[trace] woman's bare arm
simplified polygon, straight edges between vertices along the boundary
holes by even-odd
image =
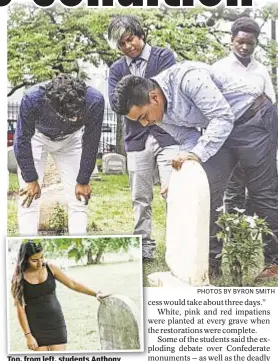
[[[27,346],[28,348],[33,350],[37,348],[38,346],[36,339],[34,337],[31,332],[26,314],[25,310],[25,306],[23,306],[18,303],[16,305],[17,309],[17,313],[19,322],[22,329],[26,338]]]
[[[52,264],[48,264],[53,274],[57,280],[69,288],[75,291],[92,296],[96,297],[99,301],[104,298],[108,296],[103,294],[99,291],[96,291],[74,280],[61,271],[60,268]]]

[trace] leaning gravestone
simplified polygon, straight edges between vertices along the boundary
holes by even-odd
[[[103,155],[102,160],[102,170],[104,174],[124,174],[126,171],[126,157],[120,154],[114,153],[108,153]]]
[[[46,187],[42,188],[40,203],[40,211],[39,226],[39,230],[44,231],[50,230],[51,226],[51,221],[53,221],[53,217],[58,216],[58,213],[62,213],[67,212],[67,198],[65,190],[63,184],[59,183],[57,184],[52,184]],[[65,229],[67,226],[67,224],[60,224],[60,227]]]
[[[60,173],[59,173],[55,163],[54,160],[51,155],[48,155],[46,161],[44,173],[43,182],[42,187],[48,187],[54,184],[58,184],[61,183]]]
[[[170,269],[171,273],[159,273],[153,274],[148,277],[149,281],[152,285],[163,286],[203,286],[209,284],[208,273],[209,245],[210,194],[209,191],[209,186],[206,174],[201,165],[195,161],[185,161],[180,171],[173,170],[170,180],[167,199],[166,249],[166,262]]]
[[[126,296],[118,295],[113,295],[103,300],[98,309],[98,321],[101,349],[104,350],[141,350],[141,342],[140,338],[141,334],[140,329],[140,313],[138,308],[134,302]]]
[[[60,210],[60,215],[62,211],[67,213],[67,198],[64,186],[61,182],[60,175],[56,167],[54,160],[49,154],[46,161],[45,171],[44,174],[41,197],[40,202],[40,209],[39,230],[44,231],[51,231],[51,221],[53,221],[53,218],[58,216],[58,210]],[[66,228],[68,224],[60,225],[61,228]],[[63,218],[60,216],[60,220]]]

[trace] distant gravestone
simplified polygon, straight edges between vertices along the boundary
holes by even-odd
[[[103,300],[98,309],[98,321],[101,349],[104,350],[140,350],[141,346],[140,335],[140,313],[138,308],[134,302],[126,296],[118,295],[113,295]]]
[[[162,273],[160,278],[159,273],[153,274],[148,277],[149,281],[152,285],[163,286],[167,286],[175,284],[178,286],[200,286],[209,285],[208,272],[209,246],[210,195],[208,182],[206,174],[201,165],[195,161],[185,161],[180,171],[173,170],[170,180],[167,199],[166,246],[166,262],[169,267],[171,272],[167,275]]]
[[[14,152],[14,150],[12,146],[10,146],[7,151],[8,161],[8,171],[11,173],[17,173],[17,167],[18,167]]]
[[[122,155],[115,153],[108,153],[103,155],[102,160],[102,170],[104,174],[124,174],[126,171],[126,157]]]
[[[101,177],[100,179],[98,168],[96,163],[93,171],[91,175],[91,179],[97,180],[101,180]]]

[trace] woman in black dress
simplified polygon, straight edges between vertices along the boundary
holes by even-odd
[[[99,291],[97,292],[73,280],[66,275],[56,266],[52,264],[48,264],[44,262],[43,250],[41,245],[31,240],[22,243],[20,248],[15,272],[12,281],[12,294],[16,304],[19,322],[26,338],[28,349],[36,351],[58,351],[65,350],[67,341],[67,332],[64,318],[59,301],[56,296],[56,284],[55,279],[75,291],[83,293],[95,297],[99,301],[108,296],[103,294]]]

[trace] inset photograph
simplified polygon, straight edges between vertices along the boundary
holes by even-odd
[[[143,302],[141,240],[139,236],[95,236],[81,238],[73,237],[7,238],[7,300],[8,350],[10,354],[34,352],[93,352],[102,351],[139,352],[144,350],[143,339]]]

